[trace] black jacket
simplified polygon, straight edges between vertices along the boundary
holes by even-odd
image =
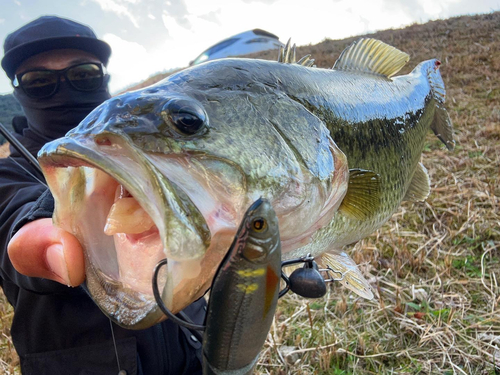
[[[44,180],[19,154],[12,150],[12,158],[0,160],[0,283],[8,300],[15,309],[11,332],[14,345],[20,357],[22,374],[118,374],[118,367],[109,319],[101,312],[82,287],[71,288],[49,280],[23,276],[14,270],[7,253],[7,245],[13,234],[24,224],[35,219],[52,216],[53,206],[49,191],[38,180]],[[158,374],[201,374],[201,344],[191,332],[174,324],[167,320],[146,330],[135,331],[127,330],[113,324],[120,366],[128,375],[135,374],[153,375]],[[206,305],[203,299],[184,310],[194,321],[201,324],[204,318]],[[25,132],[25,136],[19,138],[32,154],[36,155],[42,145],[39,140]]]

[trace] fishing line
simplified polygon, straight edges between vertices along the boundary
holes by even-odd
[[[113,326],[112,322],[110,318],[107,319],[109,319],[112,336],[114,346],[115,354],[117,362],[119,373],[117,374],[121,374],[122,373],[120,364],[118,354],[116,342],[114,332]]]
[[[15,160],[13,157],[9,156],[8,155],[8,159],[9,159],[12,161],[27,173],[36,180],[43,185],[48,188],[47,184],[42,181],[38,178],[32,173],[27,169]]]
[[[1,122],[0,125],[0,132],[13,147],[39,172],[43,175],[42,171],[36,158],[13,136]]]
[[[0,134],[4,136],[5,138],[27,161],[43,176],[43,173],[39,164],[37,160],[5,127],[1,122],[0,125]],[[49,187],[32,173],[16,161],[15,159],[10,156],[7,157],[32,177],[46,187]]]

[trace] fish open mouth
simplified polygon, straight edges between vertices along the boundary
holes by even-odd
[[[103,151],[87,140],[64,139],[47,145],[39,156],[40,163],[55,199],[54,222],[60,227],[75,235],[84,247],[86,263],[86,285],[93,299],[105,314],[118,324],[127,328],[140,329],[148,327],[166,318],[157,307],[152,290],[152,277],[154,268],[159,261],[165,258],[169,260],[168,267],[163,268],[158,282],[165,305],[174,312],[181,310],[203,294],[209,286],[217,266],[224,254],[219,249],[227,249],[235,232],[239,219],[225,212],[229,218],[224,231],[220,226],[224,220],[217,220],[219,228],[209,227],[203,215],[183,190],[156,170],[151,163],[138,153],[124,151],[124,145]],[[216,229],[217,235],[213,238],[211,229]]]
[[[45,145],[39,154],[39,161],[55,201],[54,221],[56,225],[75,235],[84,248],[86,262],[86,285],[92,298],[105,314],[122,327],[136,329],[146,328],[166,318],[156,304],[152,290],[152,275],[158,262],[167,257],[168,265],[162,268],[158,283],[164,304],[175,314],[202,296],[209,287],[219,265],[230,246],[247,206],[261,196],[269,199],[280,221],[280,232],[284,259],[309,243],[315,231],[328,223],[345,194],[347,183],[347,164],[344,155],[331,144],[335,168],[333,175],[320,181],[304,167],[293,168],[293,177],[280,178],[270,187],[261,181],[252,181],[247,171],[229,158],[201,152],[190,153],[178,148],[141,149],[125,134],[103,132],[98,134],[71,134]]]

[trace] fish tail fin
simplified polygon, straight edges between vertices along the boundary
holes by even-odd
[[[453,132],[452,123],[450,118],[445,108],[438,104],[436,110],[431,128],[436,135],[445,145],[449,150],[453,150],[455,146],[455,142],[453,138]]]
[[[430,86],[432,95],[436,103],[436,109],[433,121],[431,125],[431,128],[435,134],[445,145],[450,150],[454,149],[455,143],[453,137],[453,129],[451,120],[444,106],[446,94],[443,80],[439,71],[440,61],[436,59],[434,59],[422,63]]]
[[[374,296],[372,292],[369,284],[361,273],[356,264],[345,252],[337,253],[324,253],[319,261],[324,267],[329,266],[333,271],[335,279],[337,277],[336,273],[343,275],[338,281],[347,288],[360,296],[369,300],[373,299]]]

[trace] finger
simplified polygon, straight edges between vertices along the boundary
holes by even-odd
[[[53,225],[51,219],[39,219],[23,226],[10,241],[8,245],[8,251],[9,257],[13,265],[18,272],[27,276],[45,278],[59,282],[66,285],[75,286],[79,285],[85,280],[85,271],[83,250],[77,239],[71,234]]]

